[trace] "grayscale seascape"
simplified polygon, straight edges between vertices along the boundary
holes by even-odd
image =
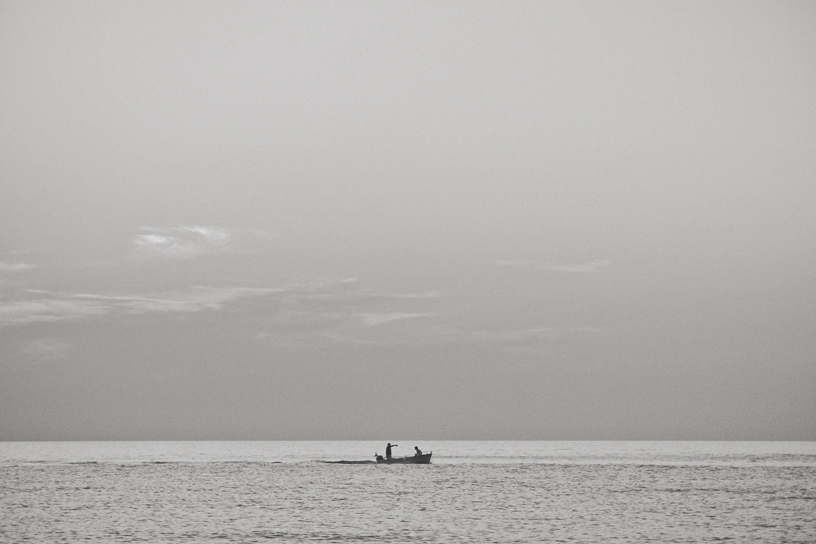
[[[0,540],[4,542],[463,542],[621,542],[763,542],[810,543],[816,540],[816,442],[436,442],[431,465],[378,465],[373,460],[374,441],[349,442],[0,443]]]
[[[0,543],[151,543],[673,543],[706,542],[812,544],[816,542],[816,0],[0,0]]]

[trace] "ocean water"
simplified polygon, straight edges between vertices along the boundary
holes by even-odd
[[[142,442],[0,443],[0,542],[209,542],[232,543],[265,542],[498,542],[757,542],[816,543],[816,442],[465,442],[399,441],[394,454],[411,454],[414,445],[434,453],[431,465],[379,465],[373,462],[374,452],[384,453],[385,442]]]

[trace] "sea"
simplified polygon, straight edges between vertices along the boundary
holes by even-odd
[[[396,440],[395,455],[412,455],[414,446],[433,453],[431,465],[385,465],[374,462],[375,453],[384,454],[385,441],[111,442],[0,442],[0,543],[38,542],[263,543],[275,542],[400,543],[666,543],[705,542],[816,543],[816,442],[610,442]]]

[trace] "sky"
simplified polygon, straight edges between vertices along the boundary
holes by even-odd
[[[816,440],[816,6],[813,2],[685,1],[201,2],[1,2],[0,11],[0,440],[669,440]]]

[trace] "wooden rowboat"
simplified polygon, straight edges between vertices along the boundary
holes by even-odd
[[[380,455],[375,456],[377,463],[392,464],[429,464],[431,460],[432,452],[429,452],[418,455],[399,457],[394,457],[387,459]]]

